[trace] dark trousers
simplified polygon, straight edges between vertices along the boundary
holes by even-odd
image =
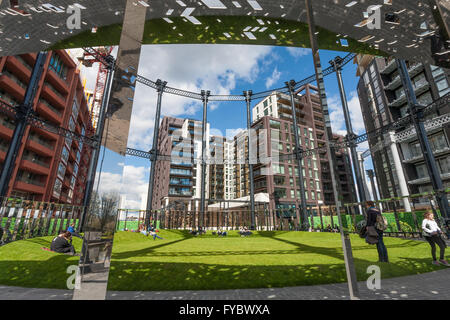
[[[379,236],[377,245],[377,249],[379,257],[379,261],[382,262],[388,262],[388,254],[387,249],[383,241],[383,231],[377,230],[376,230]]]
[[[436,255],[436,244],[439,246],[440,250],[440,260],[444,260],[445,251],[446,245],[444,241],[440,236],[441,235],[432,235],[434,236],[426,237],[425,238],[429,243],[431,247],[431,251],[433,259],[433,261],[436,261],[437,260]]]

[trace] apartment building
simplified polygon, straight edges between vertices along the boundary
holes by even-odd
[[[84,194],[87,172],[91,155],[91,150],[89,146],[75,140],[67,139],[48,131],[31,126],[27,126],[15,163],[7,194],[8,196],[39,201],[47,201],[81,205]],[[92,127],[89,113],[80,76],[75,64],[65,50],[49,51],[33,104],[33,109],[38,116],[57,127],[62,127],[83,135],[92,134]],[[32,53],[16,56],[0,57],[0,100],[14,106],[22,103],[37,55]],[[0,161],[3,165],[15,126],[14,120],[0,113]]]
[[[161,123],[157,146],[158,154],[163,155],[156,163],[154,190],[152,208],[158,208],[172,206],[181,209],[193,210],[198,207],[201,196],[201,169],[202,147],[202,122],[190,119],[182,119],[170,117],[164,117]],[[209,179],[210,175],[209,168],[206,169],[206,184],[205,186],[206,198],[209,198],[210,191],[209,186]],[[206,130],[206,136],[209,137],[209,123]],[[207,150],[210,150],[209,138],[207,140]]]
[[[266,163],[257,163],[254,167],[255,193],[264,192],[270,194],[270,209],[283,209],[299,207],[301,199],[298,166],[296,160],[286,158],[286,155],[294,153],[295,141],[290,95],[278,92],[273,93],[253,107],[253,120],[252,129],[256,130],[258,138],[258,157],[262,159],[269,157],[280,160],[272,163],[271,167]],[[295,95],[295,103],[298,125],[298,131],[301,145],[304,150],[317,148],[325,145],[325,126],[318,95],[317,88],[311,85],[306,85],[298,90]],[[304,179],[305,195],[308,205],[313,206],[334,204],[334,198],[327,154],[325,150],[302,160],[302,171]],[[355,198],[355,191],[348,152],[344,149],[336,151],[337,161],[336,168],[339,175],[342,194],[345,202],[353,202]],[[343,137],[335,135],[334,139],[343,139]]]
[[[377,181],[381,197],[403,196],[425,192],[432,190],[430,179],[424,163],[423,155],[412,122],[386,135],[370,138],[369,142]],[[360,79],[357,88],[363,117],[367,132],[371,131],[394,122],[410,114],[403,86],[398,71],[395,59],[359,55],[355,61],[358,65],[358,75]],[[423,64],[419,62],[407,62],[408,70],[419,103],[425,105],[432,103],[450,92],[450,70]],[[450,128],[448,128],[450,106],[448,105],[426,116],[425,128],[445,187],[450,187],[450,149],[449,140]],[[409,211],[409,204],[404,201],[404,207]],[[424,202],[426,198],[418,200]]]

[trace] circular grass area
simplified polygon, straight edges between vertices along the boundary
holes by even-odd
[[[159,233],[164,239],[155,239],[137,233],[119,232],[115,235],[108,290],[158,291],[175,290],[202,290],[279,287],[323,284],[345,282],[346,277],[340,235],[332,233],[286,232],[255,232],[251,237],[240,237],[234,230],[226,237],[218,237],[209,233],[195,238],[185,231],[163,230]],[[43,288],[66,288],[66,280],[71,275],[65,272],[70,265],[77,265],[80,258],[41,250],[43,246],[49,247],[52,236],[13,242],[0,248],[0,285],[4,285]],[[368,245],[356,235],[352,235],[351,239],[356,270],[359,282],[365,280],[370,276],[366,272],[368,266],[375,264],[381,266],[381,277],[386,278],[423,273],[445,268],[432,265],[429,245],[425,242],[392,238],[385,238],[391,263],[377,263],[378,257],[376,247]],[[81,247],[81,240],[74,238],[74,244],[78,252]]]

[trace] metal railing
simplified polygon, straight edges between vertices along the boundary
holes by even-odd
[[[4,198],[0,200],[0,246],[13,241],[60,234],[67,229],[70,224],[75,223],[75,230],[79,230],[79,221],[84,208],[80,206],[70,205],[19,199],[17,198]]]

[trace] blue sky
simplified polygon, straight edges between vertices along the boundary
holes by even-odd
[[[198,92],[209,89],[213,94],[241,94],[245,90],[256,92],[282,87],[285,81],[293,79],[297,81],[314,74],[313,60],[310,49],[277,47],[230,45],[152,45],[143,47],[139,69],[139,74],[153,80],[161,79],[168,82],[168,86]],[[150,164],[148,160],[131,157],[124,158],[108,152],[105,158],[100,189],[107,191],[115,188],[122,182],[122,193],[126,194],[127,207],[138,208],[147,189]],[[153,89],[137,84],[128,147],[149,151],[153,135],[154,117],[156,106],[156,93]],[[220,130],[225,136],[227,130],[238,130],[246,127],[246,111],[244,102],[210,103],[208,111],[208,121],[212,128]],[[356,75],[356,66],[350,61],[343,70],[343,78],[352,118],[354,131],[359,135],[365,131],[360,110],[356,89],[359,79]],[[201,102],[192,101],[185,98],[164,94],[162,116],[166,115],[184,118],[202,119],[202,107]],[[330,111],[330,116],[334,132],[345,134],[345,127],[336,77],[334,73],[325,78],[325,85]],[[320,51],[323,69],[329,66],[329,61],[338,55],[343,57],[348,53],[342,52]],[[372,168],[372,161],[365,161],[366,168]],[[367,150],[367,142],[360,149]],[[122,180],[122,167],[124,171]]]

